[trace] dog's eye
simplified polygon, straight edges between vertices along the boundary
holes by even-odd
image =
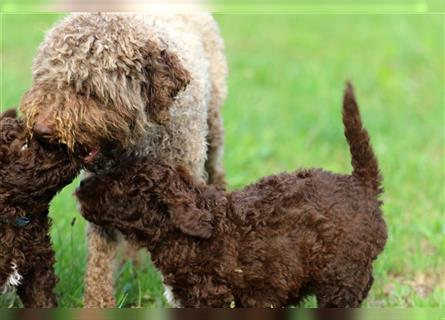
[[[19,150],[24,151],[28,149],[28,143],[24,143],[21,148],[21,149]]]

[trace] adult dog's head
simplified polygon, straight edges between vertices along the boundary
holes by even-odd
[[[169,109],[178,93],[186,87],[190,80],[190,75],[182,65],[177,55],[158,39],[148,34],[147,26],[139,15],[127,14],[81,14],[71,16],[63,20],[50,31],[39,49],[33,68],[33,85],[25,95],[21,104],[21,109],[26,119],[28,128],[36,134],[50,142],[64,144],[83,161],[87,167],[97,161],[104,152],[119,152],[135,144],[149,126],[163,124],[168,121]]]

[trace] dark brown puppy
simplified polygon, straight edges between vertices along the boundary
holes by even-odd
[[[267,177],[241,190],[229,193],[197,182],[183,168],[141,159],[123,164],[119,170],[85,180],[77,192],[85,218],[99,225],[111,226],[120,230],[130,239],[149,249],[155,266],[163,273],[164,283],[172,287],[174,298],[184,307],[227,307],[233,303],[238,307],[278,307],[297,304],[308,295],[316,295],[319,307],[358,307],[365,298],[372,284],[372,263],[383,249],[387,238],[386,226],[380,208],[381,179],[376,159],[371,148],[367,131],[363,128],[352,88],[349,84],[344,97],[343,121],[352,157],[353,171],[351,175],[335,174],[318,169],[303,170]]]
[[[53,251],[48,233],[50,225],[48,214],[49,202],[60,189],[72,181],[78,171],[78,166],[68,158],[66,153],[58,147],[42,146],[38,141],[29,137],[22,121],[16,118],[15,110],[10,110],[0,114],[0,293],[5,292],[12,287],[16,287],[25,307],[55,307],[57,303],[53,290],[57,281],[53,268],[55,260]]]

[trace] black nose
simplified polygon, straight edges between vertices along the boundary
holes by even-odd
[[[80,181],[79,188],[85,188],[92,189],[92,188],[95,184],[95,182],[94,182],[96,179],[92,177],[89,177],[85,178]]]

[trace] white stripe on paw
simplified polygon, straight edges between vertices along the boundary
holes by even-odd
[[[14,261],[11,265],[12,272],[9,276],[5,284],[4,284],[2,292],[3,294],[9,291],[13,288],[19,285],[20,285],[22,278],[23,278],[19,273],[17,269],[17,266],[15,262]]]
[[[175,308],[179,308],[183,307],[181,305],[175,298],[172,291],[172,287],[167,285],[164,285],[164,296],[167,301],[171,307]]]

